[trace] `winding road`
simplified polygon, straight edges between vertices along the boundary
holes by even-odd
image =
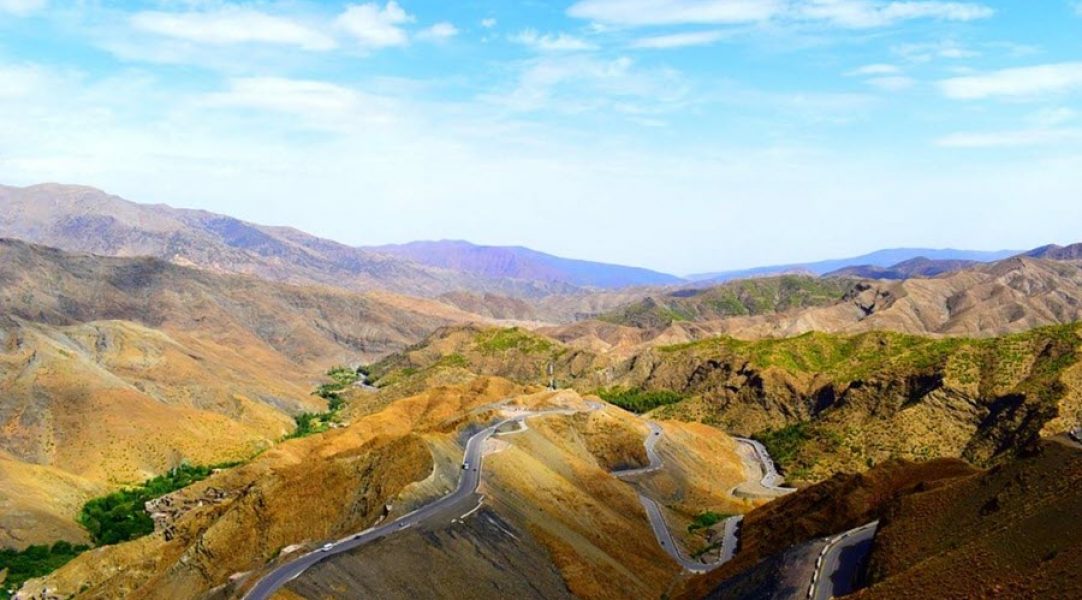
[[[843,533],[831,539],[820,553],[808,592],[807,599],[812,600],[825,600],[846,595],[856,591],[854,583],[857,579],[862,562],[868,556],[878,525],[878,520]]]
[[[718,558],[710,562],[703,562],[687,557],[680,551],[666,522],[660,506],[656,501],[640,493],[639,496],[659,544],[672,558],[686,570],[698,573],[708,572],[728,562],[735,554],[739,540],[739,527],[743,519],[742,515],[730,517],[724,521],[722,542]],[[750,446],[761,467],[763,474],[761,485],[766,488],[781,493],[788,493],[796,490],[778,486],[782,479],[765,447],[759,442],[743,438],[734,438],[739,442]],[[648,422],[649,433],[644,443],[648,459],[648,465],[641,468],[614,471],[612,475],[625,479],[657,471],[662,468],[662,461],[655,448],[663,433],[662,428],[655,422]]]
[[[427,521],[443,520],[465,516],[477,508],[478,501],[475,497],[482,470],[484,442],[505,425],[516,422],[523,427],[527,418],[558,414],[569,415],[584,411],[576,409],[553,409],[544,411],[526,412],[500,421],[479,431],[467,440],[462,464],[470,466],[464,469],[455,490],[439,499],[389,523],[360,532],[330,543],[321,548],[299,556],[277,567],[262,578],[242,597],[246,600],[265,600],[281,587],[314,565],[333,556],[347,552],[366,544]],[[587,411],[597,410],[600,406],[592,403]]]

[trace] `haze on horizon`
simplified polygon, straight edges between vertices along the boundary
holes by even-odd
[[[1080,241],[1082,170],[1082,4],[1052,0],[1037,7],[1002,1],[796,0],[788,3],[735,0],[569,0],[517,6],[494,2],[227,2],[218,0],[79,3],[38,0],[0,0],[0,184],[25,185],[49,181],[91,185],[135,201],[205,209],[261,223],[287,225],[357,246],[427,239],[464,239],[483,244],[520,245],[562,256],[641,266],[678,274],[833,258],[898,246],[995,250]]]

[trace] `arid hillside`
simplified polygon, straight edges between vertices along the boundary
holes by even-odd
[[[735,560],[713,573],[693,579],[677,597],[689,600],[802,595],[810,582],[810,573],[823,539],[878,519],[879,525],[872,543],[864,579],[868,586],[849,597],[883,599],[952,598],[1076,598],[1082,591],[1077,575],[1082,566],[1082,496],[1076,492],[1082,481],[1082,446],[1055,438],[1034,446],[1030,452],[982,472],[959,461],[939,460],[921,464],[893,461],[858,475],[840,475],[752,511],[744,519],[744,543]],[[787,591],[777,585],[793,572],[808,575]],[[799,552],[804,544],[814,544],[813,552]]]
[[[441,330],[424,342],[375,364],[372,371],[384,386],[408,388],[438,370],[456,367],[533,383],[547,383],[549,364],[558,383],[586,392],[605,391],[605,397],[633,409],[649,411],[657,417],[709,423],[731,433],[760,436],[792,479],[817,482],[839,471],[858,471],[892,458],[923,460],[939,457],[963,457],[981,466],[1003,460],[1045,436],[1064,432],[1082,421],[1082,357],[1077,325],[1061,325],[995,338],[936,338],[881,332],[844,336],[814,333],[786,339],[750,341],[716,338],[676,345],[650,347],[627,356],[596,353],[520,329],[457,327]]]
[[[221,273],[245,274],[288,283],[328,285],[360,292],[378,289],[421,296],[434,296],[445,292],[468,289],[528,296],[563,290],[567,286],[551,286],[525,280],[488,278],[467,272],[441,269],[319,238],[291,228],[264,226],[213,213],[131,202],[92,188],[72,185],[44,184],[21,188],[0,186],[0,237],[10,237],[75,252],[124,257],[150,256],[175,264]]]
[[[1019,332],[1044,325],[1070,323],[1082,318],[1082,265],[1067,249],[1047,255],[1063,259],[1017,257],[972,267],[929,278],[913,278],[900,281],[839,278],[784,277],[742,281],[700,291],[680,291],[652,297],[613,310],[601,317],[608,322],[645,330],[646,340],[683,338],[698,339],[712,335],[728,335],[744,339],[796,336],[807,332],[854,333],[873,331],[890,331],[922,335],[984,337]],[[580,324],[551,329],[549,334],[571,342]]]
[[[323,372],[333,365],[367,360],[410,343],[442,324],[472,320],[473,316],[432,301],[402,298],[384,293],[364,295],[271,283],[246,277],[214,274],[148,258],[125,259],[78,255],[4,239],[0,243],[0,426],[0,478],[25,485],[21,488],[3,486],[0,503],[8,508],[0,517],[0,542],[17,546],[54,539],[82,540],[84,535],[72,519],[88,496],[124,484],[139,482],[183,461],[206,465],[247,458],[293,430],[296,413],[324,410],[326,402],[312,394]]]
[[[158,505],[169,507],[154,534],[84,553],[49,576],[26,583],[25,591],[43,589],[61,597],[78,591],[82,598],[236,598],[276,565],[305,550],[384,520],[397,518],[447,493],[459,477],[464,435],[518,410],[569,409],[573,412],[532,418],[527,426],[487,441],[482,508],[459,520],[453,514],[327,561],[290,583],[279,598],[416,597],[441,576],[449,578],[441,597],[502,598],[513,588],[533,597],[621,598],[628,596],[659,597],[680,579],[680,568],[657,542],[634,487],[611,474],[612,469],[645,465],[644,442],[649,432],[641,419],[612,407],[602,408],[572,391],[550,391],[489,377],[473,377],[453,385],[430,384],[423,392],[388,402],[373,413],[361,408],[361,397],[376,392],[352,390],[349,401],[356,409],[346,427],[282,443],[239,466],[219,471],[205,480],[171,494]],[[719,430],[667,422],[660,451],[668,467],[665,476],[652,483],[672,520],[680,529],[702,510],[748,511],[758,503],[730,496],[730,490],[747,477],[733,441]],[[381,577],[357,577],[378,567]],[[522,585],[525,576],[537,577],[530,585]]]

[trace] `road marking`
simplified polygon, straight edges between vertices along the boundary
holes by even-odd
[[[482,507],[483,503],[483,494],[478,502],[477,506],[472,509],[459,517],[462,521],[463,520],[477,511]]]

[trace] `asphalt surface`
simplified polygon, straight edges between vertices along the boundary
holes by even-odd
[[[277,567],[257,582],[243,597],[247,600],[265,600],[281,587],[314,565],[333,556],[347,552],[374,541],[420,524],[460,517],[473,511],[479,504],[476,491],[480,481],[482,470],[484,442],[497,432],[500,427],[513,422],[523,423],[526,418],[557,414],[573,414],[581,411],[573,409],[556,409],[547,411],[527,412],[503,420],[476,433],[467,440],[463,461],[469,468],[463,470],[455,490],[439,499],[393,521],[329,543],[329,549],[321,548],[299,556]],[[590,410],[596,410],[599,406],[591,405]]]
[[[807,597],[811,600],[825,600],[846,595],[855,591],[855,584],[861,567],[872,548],[872,543],[878,527],[878,520],[835,536],[829,541],[820,554]]]
[[[795,491],[795,488],[784,487],[778,486],[784,479],[778,472],[775,464],[763,444],[755,440],[744,438],[734,438],[739,442],[751,447],[762,468],[763,476],[760,483],[765,488],[779,492],[786,493]]]
[[[660,546],[679,564],[687,570],[700,573],[712,570],[731,560],[735,554],[739,540],[739,530],[743,515],[727,518],[723,525],[723,537],[718,557],[715,561],[705,562],[684,556],[675,542],[658,503],[640,493],[639,498],[644,507],[652,528]],[[741,438],[735,438],[740,442],[750,446],[761,465],[763,476],[761,483],[764,487],[787,494],[795,489],[777,486],[783,479],[765,447],[757,441]],[[657,471],[662,468],[662,461],[655,448],[662,436],[662,429],[657,423],[649,422],[649,435],[644,443],[649,463],[646,467],[615,471],[614,475],[621,478],[629,478]]]

